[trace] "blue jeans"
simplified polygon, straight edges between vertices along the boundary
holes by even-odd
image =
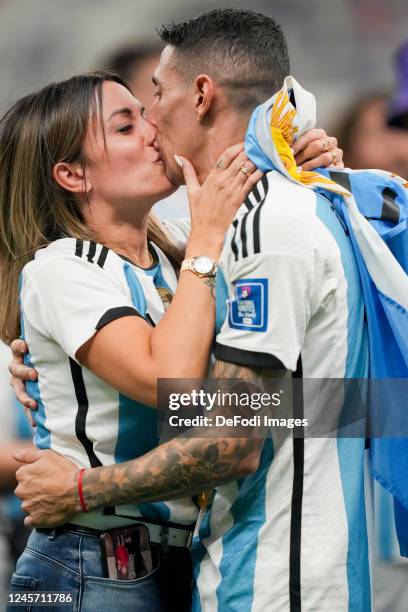
[[[68,527],[63,530],[58,530],[47,533],[34,530],[30,536],[25,550],[17,563],[16,570],[11,579],[10,593],[26,592],[37,593],[41,591],[72,593],[72,604],[64,607],[54,606],[46,608],[37,604],[27,604],[25,608],[19,607],[8,607],[9,612],[16,612],[24,609],[34,612],[41,612],[54,610],[62,612],[131,612],[182,612],[189,609],[191,578],[190,558],[187,550],[171,548],[169,553],[164,554],[160,545],[155,548],[158,560],[158,566],[145,577],[126,581],[111,580],[103,577],[99,536],[81,532],[71,532]]]

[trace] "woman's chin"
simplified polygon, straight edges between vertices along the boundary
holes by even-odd
[[[164,199],[171,195],[177,190],[179,186],[174,184],[167,180],[167,188],[165,192],[164,192],[160,195],[160,199]]]

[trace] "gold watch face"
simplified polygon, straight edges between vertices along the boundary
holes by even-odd
[[[206,256],[199,256],[194,259],[193,266],[195,271],[199,274],[204,275],[208,275],[212,273],[214,269],[214,263],[212,259]]]

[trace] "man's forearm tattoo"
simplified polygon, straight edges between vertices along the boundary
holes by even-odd
[[[223,438],[219,437],[197,438],[183,438],[179,437],[159,446],[142,457],[125,463],[90,470],[84,473],[83,490],[88,509],[93,509],[118,504],[151,502],[191,495],[235,479],[247,469],[248,461],[259,456],[262,441],[255,438]],[[212,376],[216,378],[254,379],[259,377],[261,372],[228,363],[217,361]]]

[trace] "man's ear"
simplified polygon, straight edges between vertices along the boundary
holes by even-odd
[[[207,74],[199,74],[195,80],[195,109],[197,116],[199,122],[203,121],[210,110],[214,101],[215,87],[213,80]]]
[[[54,179],[61,187],[70,192],[75,193],[88,193],[92,188],[87,177],[85,175],[85,168],[78,162],[66,163],[68,162],[58,162],[53,169],[53,175]]]

